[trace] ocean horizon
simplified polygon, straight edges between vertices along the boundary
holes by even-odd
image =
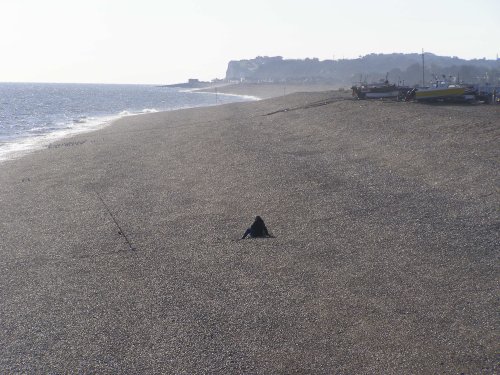
[[[143,84],[101,84],[79,83],[0,83],[0,162],[22,156],[32,151],[47,147],[53,142],[70,136],[103,128],[116,119],[127,116],[181,109],[216,105],[253,100],[253,97],[205,92]]]

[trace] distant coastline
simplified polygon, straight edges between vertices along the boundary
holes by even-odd
[[[171,84],[161,85],[160,85],[156,87],[177,88],[193,89],[200,88],[204,88],[209,87],[214,84],[211,82],[201,81],[197,79],[189,79],[188,82]]]

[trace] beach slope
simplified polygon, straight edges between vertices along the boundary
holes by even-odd
[[[428,106],[411,103],[355,101],[333,92],[293,94],[269,100],[127,117],[102,130],[63,140],[35,153],[0,165],[0,373],[343,374],[486,374],[498,372],[498,238],[500,106]],[[275,238],[238,240],[257,214],[262,216]]]

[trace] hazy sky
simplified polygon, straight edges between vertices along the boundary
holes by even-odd
[[[224,77],[229,60],[249,59],[258,56],[282,56],[286,58],[311,58],[328,59],[351,58],[371,53],[420,52],[422,48],[439,55],[451,55],[466,58],[495,58],[500,51],[500,0],[249,0],[0,0],[0,82],[91,82],[114,83],[178,83],[194,77],[206,80]]]

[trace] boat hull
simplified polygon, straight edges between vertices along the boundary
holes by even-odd
[[[391,98],[398,97],[399,93],[399,90],[393,90],[395,91],[381,92],[368,92],[364,93],[365,97],[369,99],[389,98]]]
[[[420,89],[416,92],[415,96],[416,100],[430,100],[443,99],[453,97],[459,97],[465,95],[467,88],[463,87],[455,87],[451,88],[440,88],[424,89]]]
[[[359,99],[372,99],[395,98],[404,97],[410,88],[402,86],[397,86],[393,84],[374,84],[370,85],[352,86],[353,96]]]

